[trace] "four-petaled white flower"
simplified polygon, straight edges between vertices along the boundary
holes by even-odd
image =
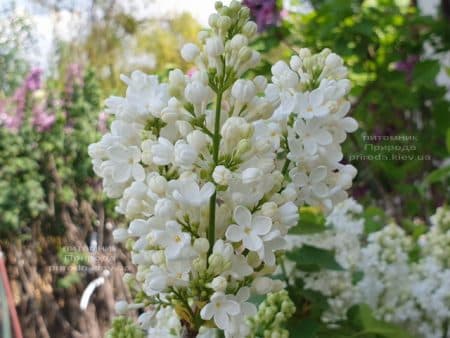
[[[106,161],[104,165],[112,168],[112,177],[114,181],[121,183],[126,182],[130,179],[133,178],[138,181],[142,181],[145,177],[145,173],[144,169],[140,163],[141,155],[139,148],[135,146],[131,146],[127,147],[121,144],[115,144],[107,149],[107,151],[110,161]]]
[[[261,237],[265,235],[270,231],[272,224],[271,218],[263,216],[252,216],[251,212],[245,207],[239,206],[234,209],[234,219],[237,224],[231,224],[226,231],[226,238],[233,242],[238,242],[242,241],[245,248],[252,251],[260,250],[263,245]]]
[[[165,231],[157,231],[155,235],[155,239],[158,244],[165,248],[165,254],[168,259],[174,259],[178,257],[184,247],[190,244],[191,238],[190,234],[182,231],[180,224],[174,221],[170,221],[166,223]]]
[[[327,175],[327,166],[319,166],[311,170],[309,175],[305,173],[300,171],[296,168],[292,169],[290,173],[293,182],[297,187],[301,188],[301,192],[307,201],[312,195],[315,198],[326,198],[330,190],[325,182]]]
[[[215,191],[215,187],[213,183],[209,182],[207,183],[200,189],[199,185],[193,180],[183,180],[173,192],[173,197],[179,202],[186,205],[194,207],[198,207],[204,205],[208,203],[210,198]]]
[[[323,117],[329,113],[329,109],[326,105],[325,99],[322,90],[318,88],[310,92],[304,93],[297,93],[297,105],[296,109],[301,117],[306,119],[310,119],[314,117]]]
[[[215,323],[217,327],[223,330],[229,330],[231,317],[237,315],[240,313],[240,306],[238,302],[231,300],[224,294],[220,292],[215,292],[211,297],[210,303],[205,305],[200,312],[202,319],[209,320],[213,318]]]
[[[303,145],[305,150],[308,154],[313,155],[318,151],[319,146],[325,146],[331,144],[332,140],[332,135],[321,122],[320,120],[316,119],[308,120],[307,124],[302,119],[297,119],[294,124],[294,129],[296,133],[300,139]]]

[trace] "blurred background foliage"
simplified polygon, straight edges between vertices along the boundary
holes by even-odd
[[[92,171],[86,148],[106,130],[107,116],[102,112],[104,99],[110,95],[124,95],[119,75],[137,69],[165,76],[176,66],[187,72],[192,67],[180,58],[179,49],[185,42],[195,41],[201,25],[188,13],[162,18],[141,18],[126,9],[120,0],[93,1],[74,37],[68,40],[55,37],[49,67],[37,70],[28,60],[36,48],[35,23],[25,13],[18,13],[13,5],[3,8],[0,31],[0,244],[9,259],[10,275],[17,280],[18,310],[27,337],[46,337],[45,332],[62,332],[63,337],[101,336],[112,320],[114,298],[118,293],[125,299],[127,295],[118,281],[113,282],[114,290],[98,296],[93,310],[81,314],[76,302],[85,285],[101,272],[78,273],[72,269],[50,274],[45,268],[64,260],[65,245],[84,247],[111,245],[112,224],[119,221],[111,204],[101,195],[99,184]],[[246,0],[261,31],[253,45],[263,53],[263,62],[257,72],[270,78],[270,63],[277,58],[289,59],[292,52],[304,47],[317,51],[328,47],[342,56],[349,68],[353,86],[351,115],[359,121],[360,129],[345,144],[346,159],[359,169],[352,191],[353,196],[365,206],[366,227],[373,232],[393,218],[416,236],[422,231],[435,207],[448,203],[450,176],[449,84],[444,81],[450,76],[450,1],[442,0],[436,16],[424,16],[414,0],[363,0],[265,1]],[[77,6],[54,0],[30,1],[53,13],[67,12],[77,14]],[[365,309],[355,309],[353,324],[361,329],[362,317],[371,317]],[[320,314],[320,296],[311,294],[311,299],[301,299],[307,305],[316,304]],[[21,274],[16,256],[28,261],[27,272]],[[114,265],[126,266],[126,258],[117,256]],[[58,239],[51,243],[48,238]]]

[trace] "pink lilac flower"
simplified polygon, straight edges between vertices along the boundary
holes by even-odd
[[[56,118],[54,114],[48,113],[45,110],[43,106],[38,106],[33,108],[33,125],[36,129],[39,132],[43,132],[47,131],[51,128],[54,123]]]
[[[27,77],[25,81],[25,87],[27,91],[34,91],[40,89],[42,84],[41,81],[42,74],[42,70],[37,68],[31,71]]]
[[[22,116],[17,115],[15,114],[13,115],[9,114],[6,108],[8,101],[4,100],[3,100],[1,101],[0,102],[0,127],[4,127],[10,130],[10,131],[17,132],[21,126],[22,122]]]
[[[108,117],[107,113],[103,111],[99,115],[98,125],[99,131],[103,134],[105,134],[107,131],[107,123]]]
[[[258,30],[261,32],[268,28],[268,27],[277,25],[280,19],[280,12],[276,2],[276,0],[244,0],[243,4],[249,8],[253,19],[254,19],[258,26]]]
[[[83,69],[81,65],[76,63],[72,63],[74,64],[70,64],[67,70],[65,87],[64,89],[65,95],[70,101],[70,98],[73,93],[73,91],[75,86],[82,86],[83,84]]]

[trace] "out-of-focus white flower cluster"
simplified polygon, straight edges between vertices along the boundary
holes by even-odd
[[[96,174],[102,177],[104,190],[109,197],[119,199],[116,210],[130,220],[128,228],[115,230],[113,234],[117,241],[124,242],[131,248],[133,263],[137,265],[137,274],[126,276],[127,281],[139,295],[136,304],[122,304],[121,310],[139,307],[147,309],[140,318],[141,326],[154,332],[163,330],[154,321],[166,316],[165,307],[172,307],[182,323],[181,331],[203,332],[205,326],[215,326],[224,331],[226,337],[245,337],[250,333],[245,319],[255,315],[257,309],[248,302],[251,292],[265,294],[283,289],[283,283],[266,277],[276,269],[276,253],[285,249],[287,231],[298,222],[298,206],[308,204],[330,210],[334,204],[345,198],[356,171],[352,166],[338,163],[342,158],[340,143],[358,126],[353,119],[345,116],[351,107],[346,97],[350,87],[341,58],[327,50],[315,55],[305,48],[287,64],[278,61],[273,67],[271,84],[262,76],[242,78],[243,74],[258,64],[261,55],[247,46],[257,31],[256,23],[249,21],[249,10],[235,0],[227,7],[217,2],[217,12],[209,17],[210,30],[199,32],[200,46],[190,43],[181,48],[183,59],[196,64],[196,72],[189,77],[177,69],[170,72],[168,83],[159,83],[158,78],[138,71],[121,78],[128,86],[125,97],[111,97],[106,101],[107,112],[115,116],[109,133],[88,148]],[[179,332],[173,328],[167,332]]]
[[[450,332],[445,336],[445,327],[450,316],[450,266],[449,262],[450,242],[450,210],[444,207],[438,208],[435,215],[431,217],[432,227],[416,241],[397,225],[391,223],[378,231],[371,233],[366,239],[363,235],[364,220],[360,214],[363,208],[351,199],[337,205],[327,217],[328,229],[321,233],[304,236],[294,236],[288,241],[294,246],[308,244],[325,249],[335,250],[336,260],[346,270],[340,271],[322,270],[318,272],[305,272],[294,270],[294,276],[302,279],[306,288],[320,292],[327,297],[329,308],[322,314],[322,321],[332,324],[345,319],[347,310],[353,305],[363,303],[369,305],[378,319],[401,325],[414,334],[418,334],[426,338],[450,337]],[[357,274],[361,275],[359,279],[355,280]]]

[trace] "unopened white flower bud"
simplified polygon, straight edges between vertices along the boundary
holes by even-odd
[[[205,49],[207,54],[211,57],[216,57],[220,55],[224,52],[224,46],[223,42],[221,38],[217,36],[212,37],[206,40],[206,44]]]
[[[210,142],[210,140],[209,136],[202,132],[198,130],[194,130],[188,134],[186,138],[188,143],[198,152],[200,153]]]
[[[291,57],[290,62],[290,66],[293,70],[297,71],[301,68],[302,64],[302,61],[299,56],[295,55]]]
[[[230,43],[231,48],[232,48],[236,50],[240,50],[240,49],[248,44],[248,38],[241,34],[236,34],[232,39]]]
[[[251,39],[256,33],[257,31],[257,26],[255,22],[249,21],[244,25],[242,30],[243,34],[247,36],[247,37]]]
[[[310,49],[306,48],[301,48],[298,54],[301,59],[303,59],[311,56],[311,52]]]
[[[212,13],[209,17],[208,19],[208,23],[210,27],[215,28],[217,26],[217,22],[218,22],[220,15],[216,13]]]
[[[152,175],[148,180],[147,184],[151,191],[159,195],[164,195],[166,191],[167,187],[167,182],[166,178],[160,175]]]
[[[188,43],[184,45],[181,50],[181,55],[184,60],[188,62],[193,62],[200,52],[199,47],[192,43]]]
[[[117,301],[115,304],[115,311],[118,315],[122,315],[126,313],[128,310],[129,303],[128,305],[127,301],[121,300],[123,301]]]
[[[265,202],[261,207],[261,212],[263,216],[272,217],[274,216],[278,209],[278,207],[276,203],[272,202]]]
[[[235,153],[238,157],[243,155],[245,153],[251,149],[251,145],[249,141],[247,139],[243,139],[239,141],[235,151]]]
[[[114,241],[119,243],[122,242],[123,242],[129,238],[129,234],[127,230],[128,229],[121,228],[117,228],[119,229],[115,229],[112,233]]]
[[[202,103],[206,103],[208,100],[210,96],[210,91],[209,87],[198,81],[195,81],[188,84],[185,89],[185,96],[188,101],[195,105],[198,105]]]
[[[195,239],[193,246],[195,250],[196,251],[201,254],[208,252],[209,248],[209,241],[205,238],[199,238]]]
[[[199,32],[197,36],[199,41],[203,43],[204,43],[209,36],[209,33],[206,31],[203,30]]]
[[[215,182],[220,185],[227,186],[232,177],[232,174],[230,170],[224,166],[222,165],[218,165],[220,166],[216,166],[213,172],[212,177],[214,181]]]
[[[271,278],[265,277],[258,277],[252,282],[252,287],[257,294],[266,294],[271,292],[272,290],[273,285],[273,281]]]
[[[164,263],[165,261],[165,256],[163,252],[164,251],[157,251],[152,253],[152,257],[151,257],[154,264],[159,265]]]
[[[219,292],[223,292],[225,291],[227,286],[227,282],[226,278],[222,276],[217,276],[219,277],[215,277],[211,282],[211,287],[214,291]]]
[[[261,263],[261,260],[259,256],[256,251],[251,251],[247,256],[247,262],[250,266],[254,268],[258,267]]]
[[[258,75],[253,79],[253,83],[255,84],[256,91],[259,92],[264,92],[267,86],[268,81],[267,80],[264,76],[260,75]]]
[[[330,68],[337,68],[343,65],[343,62],[341,57],[334,53],[330,53],[326,58],[325,63],[326,66]]]
[[[263,171],[259,168],[246,168],[242,173],[242,182],[245,184],[249,184],[259,182],[264,176],[264,175]]]
[[[218,28],[223,30],[226,31],[231,27],[232,21],[230,17],[226,16],[220,16],[217,22],[217,26]]]
[[[256,90],[255,86],[253,82],[249,80],[239,79],[234,84],[232,88],[231,94],[237,101],[245,104],[249,102],[254,98],[256,94]]]
[[[242,7],[241,3],[235,0],[234,0],[229,4],[229,8],[233,11],[237,11],[236,12]]]
[[[245,46],[241,48],[238,53],[238,58],[242,64],[248,61],[252,58],[253,54],[251,48],[247,47],[249,46]]]
[[[187,168],[191,167],[194,162],[196,161],[198,155],[196,151],[191,145],[187,143],[183,140],[180,140],[176,142],[174,149],[175,164],[183,168]]]
[[[276,292],[280,291],[286,287],[286,283],[281,280],[272,280],[272,292]]]
[[[225,140],[235,142],[235,141],[247,138],[250,136],[253,130],[252,126],[242,117],[229,117],[225,122],[221,130],[221,134]]]
[[[185,77],[183,73],[180,69],[175,69],[169,72],[169,85],[174,88],[184,87],[185,83]]]
[[[191,131],[192,133],[193,128],[191,124],[189,122],[181,120],[179,120],[175,122],[178,132],[184,137],[186,137]]]
[[[149,312],[145,312],[139,316],[137,322],[138,324],[141,328],[146,330],[147,329],[150,327],[151,319],[153,318],[154,314],[155,313]]]
[[[174,202],[172,200],[165,198],[161,198],[157,200],[157,201],[154,208],[154,214],[157,216],[161,217],[168,218],[174,214],[174,210],[176,209]]]

